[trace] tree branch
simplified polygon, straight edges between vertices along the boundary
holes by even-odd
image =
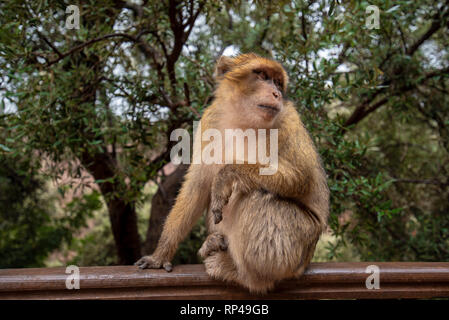
[[[356,124],[365,118],[369,114],[373,112],[388,101],[388,98],[383,98],[370,107],[370,103],[380,94],[386,91],[385,87],[391,84],[391,79],[387,79],[380,85],[383,87],[375,92],[358,106],[344,124],[344,128]],[[443,12],[440,11],[433,15],[432,19],[433,21],[428,30],[406,50],[405,55],[412,56],[417,51],[419,47],[443,26],[444,26],[449,15],[449,1],[446,1]],[[448,73],[447,68],[445,69],[432,72],[420,79],[414,84],[403,87],[396,91],[396,93],[403,93],[412,89],[426,80],[435,76]],[[395,52],[391,52],[381,64],[382,65],[390,58],[394,55]]]
[[[196,20],[203,8],[206,2],[201,2],[196,12],[193,13],[193,3],[190,12],[194,15],[190,15],[185,24],[183,24],[183,19],[182,8],[179,8],[179,2],[176,0],[169,0],[169,8],[168,12],[170,24],[171,29],[174,35],[174,44],[172,50],[168,56],[167,61],[167,68],[168,74],[172,88],[174,94],[176,91],[176,80],[175,65],[182,51],[182,49],[190,34],[192,30]],[[184,27],[188,27],[187,31]],[[179,19],[177,18],[179,15]]]
[[[68,51],[64,53],[60,53],[59,57],[58,58],[48,62],[46,66],[50,66],[60,61],[61,60],[77,51],[81,50],[86,47],[95,43],[108,39],[116,37],[122,37],[126,39],[128,39],[128,41],[136,42],[137,40],[136,38],[128,34],[122,33],[117,33],[113,34],[110,34],[96,38],[92,39],[74,47]]]
[[[60,58],[62,57],[62,53],[45,37],[42,33],[37,30],[36,31],[37,33],[42,40],[57,54]]]
[[[423,43],[427,40],[443,26],[446,18],[448,18],[449,14],[449,11],[447,7],[449,5],[449,1],[446,1],[446,11],[442,13],[440,11],[435,14],[432,18],[432,23],[428,30],[413,44],[410,46],[406,52],[407,55],[412,56]]]
[[[343,126],[346,127],[356,124],[365,118],[366,116],[375,111],[387,102],[390,97],[396,94],[403,94],[415,88],[419,85],[423,83],[431,78],[435,77],[449,74],[449,67],[443,69],[434,71],[427,74],[414,83],[399,88],[388,97],[384,97],[371,106],[369,103],[365,103],[359,106],[346,121]],[[376,96],[382,92],[384,88],[377,90],[374,96]]]

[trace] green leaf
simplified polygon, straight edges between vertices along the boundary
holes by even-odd
[[[0,149],[7,152],[11,152],[12,150],[6,146],[2,144],[0,144]]]
[[[391,13],[399,9],[400,7],[400,5],[395,5],[397,6],[394,6],[386,11],[386,13]]]

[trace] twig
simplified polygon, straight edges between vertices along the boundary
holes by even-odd
[[[50,66],[58,62],[64,58],[72,54],[77,51],[82,49],[92,44],[111,38],[118,37],[122,37],[132,42],[137,42],[137,38],[134,37],[128,34],[122,33],[116,33],[114,34],[110,34],[96,38],[92,39],[74,47],[68,51],[64,53],[60,53],[59,57],[56,59],[49,62],[48,62],[47,66]]]

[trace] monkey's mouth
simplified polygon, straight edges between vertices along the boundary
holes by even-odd
[[[259,106],[258,104],[258,107],[266,110],[272,113],[276,113],[279,112],[279,108],[275,106],[271,105],[264,105],[260,104]]]

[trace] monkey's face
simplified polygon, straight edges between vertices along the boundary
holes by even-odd
[[[245,54],[234,58],[222,57],[217,64],[216,72],[216,76],[219,81],[219,86],[217,90],[217,98],[233,109],[231,112],[235,113],[245,126],[256,128],[270,128],[282,112],[284,107],[283,92],[285,91],[288,79],[285,71],[280,64],[272,60],[260,57],[254,54]]]
[[[239,88],[241,93],[240,102],[241,100],[240,107],[241,112],[252,118],[256,125],[258,122],[261,127],[269,126],[283,110],[283,102],[282,83],[279,74],[276,70],[265,67],[262,68],[254,68],[248,75],[245,80],[239,84],[243,85]]]

